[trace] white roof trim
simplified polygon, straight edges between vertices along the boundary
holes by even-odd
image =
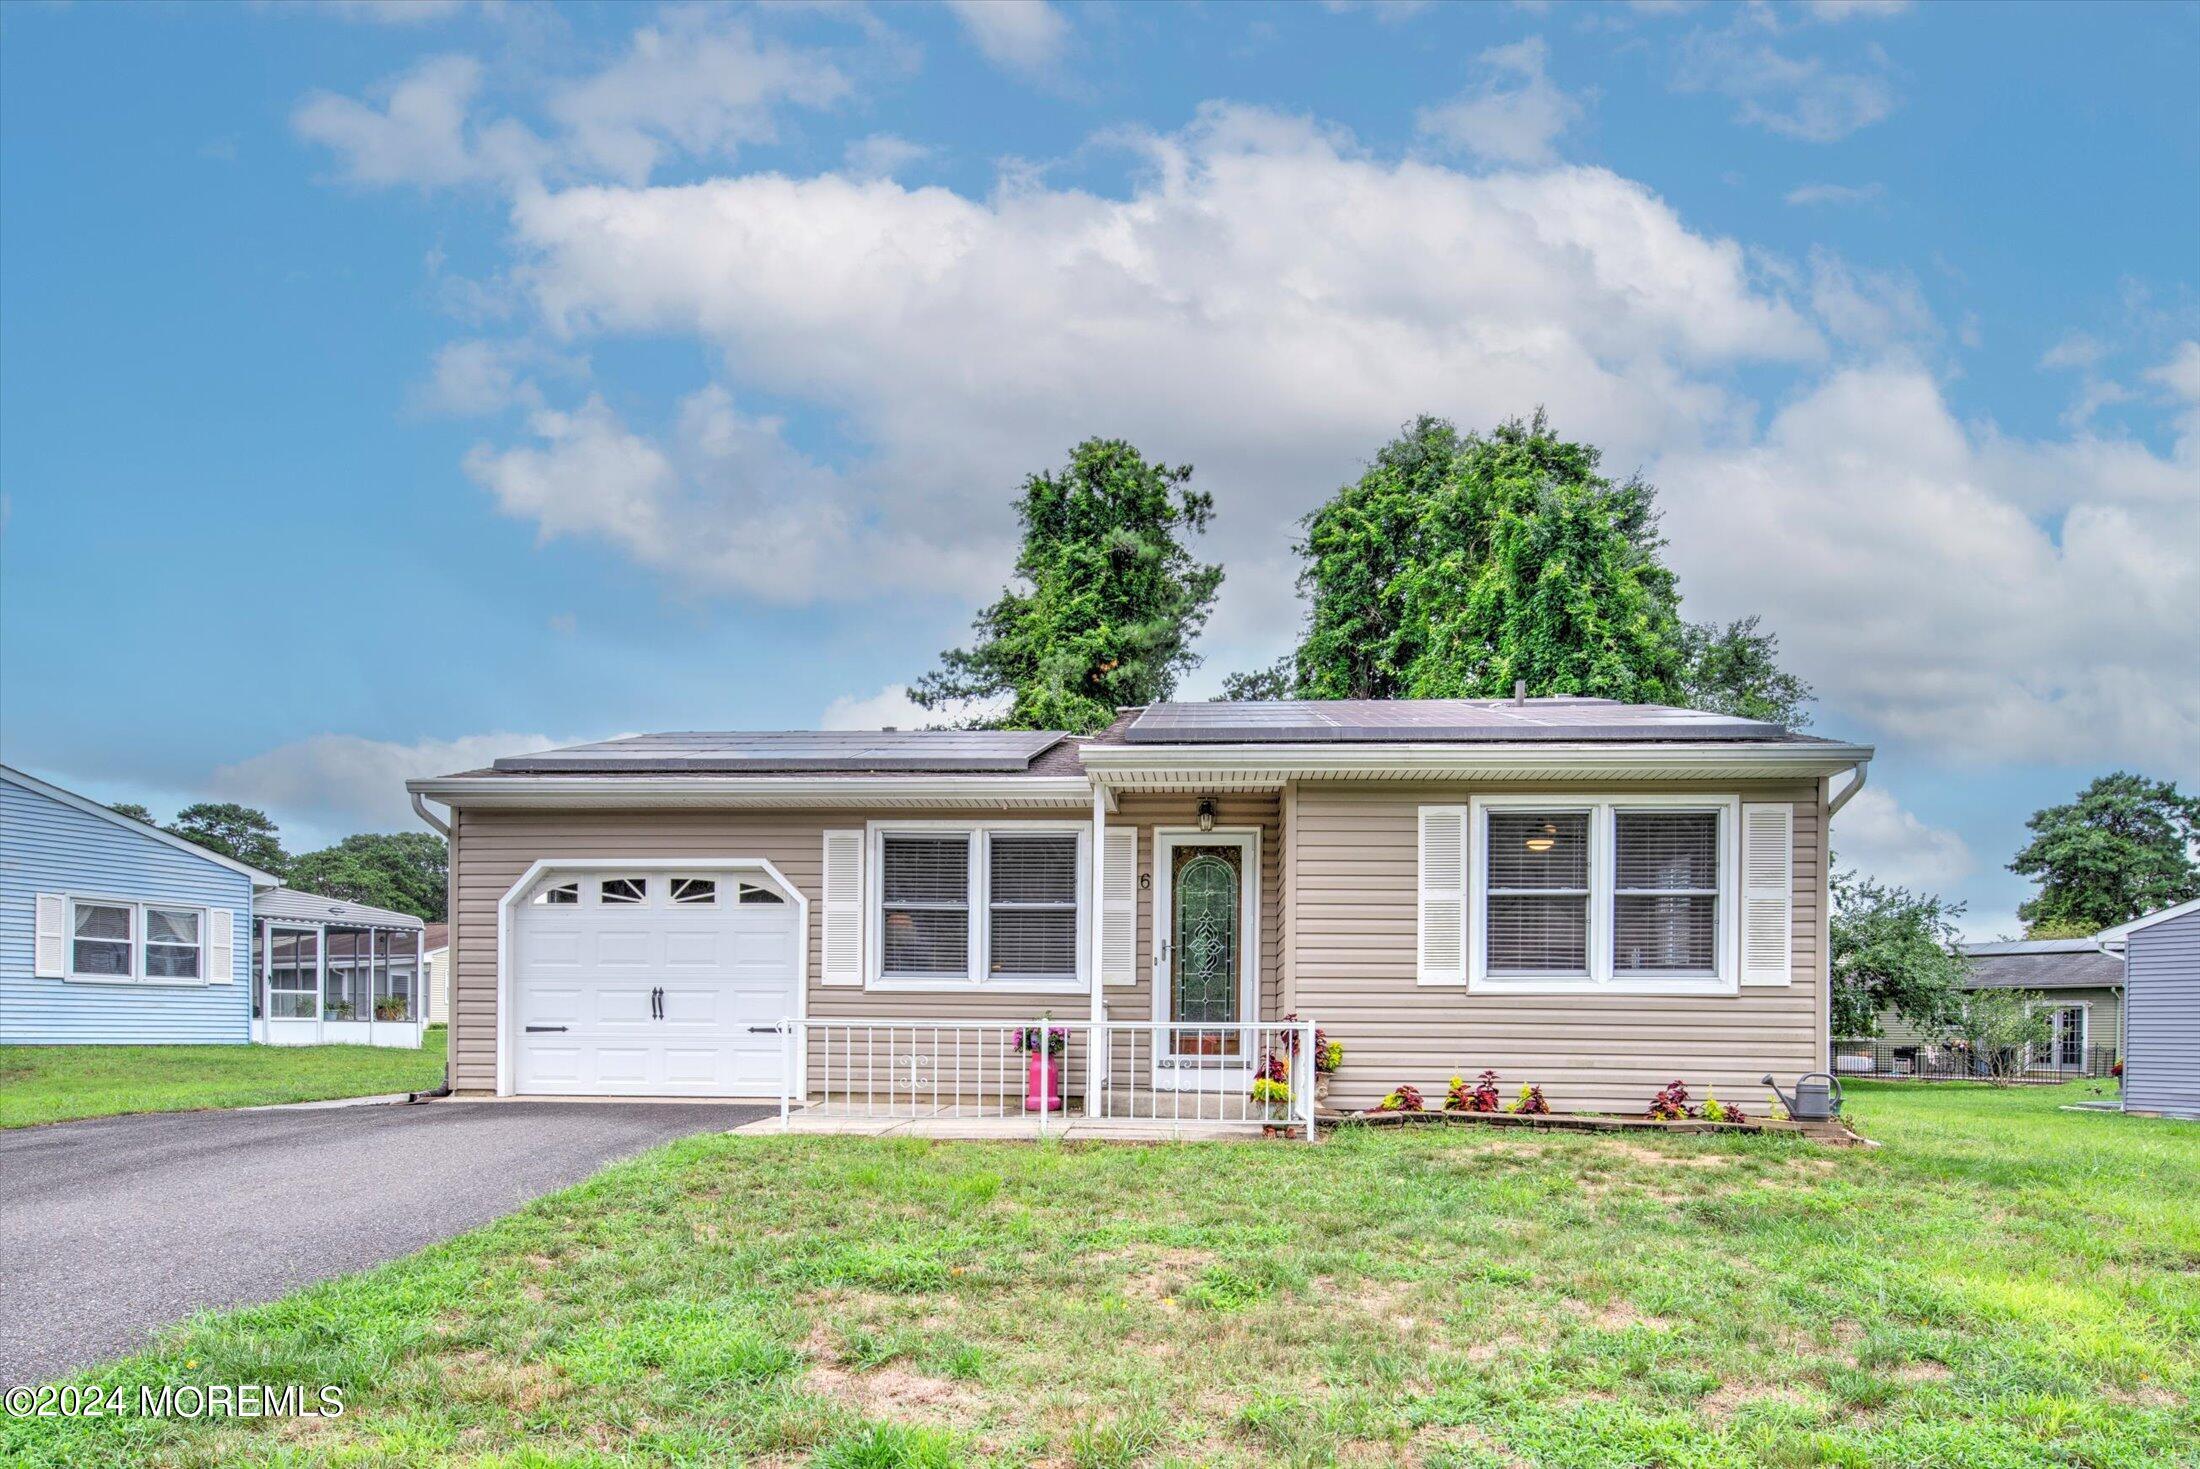
[[[90,799],[30,776],[11,767],[0,765],[0,777],[75,809],[250,878],[255,887],[272,888],[282,886],[280,878],[145,823],[123,815]]]
[[[622,807],[868,807],[997,808],[1004,805],[1087,808],[1091,802],[1092,784],[1082,776],[811,775],[799,776],[588,775],[584,776],[510,774],[433,778],[407,781],[407,791],[462,808],[566,807],[607,805]]]
[[[1125,787],[1189,781],[1220,786],[1266,784],[1307,777],[1386,779],[1470,778],[1500,780],[1550,779],[1769,778],[1835,775],[1873,757],[1871,747],[1839,744],[1649,743],[1632,745],[1609,742],[1505,744],[1452,743],[1085,746],[1081,757],[1094,779]]]
[[[2094,942],[2105,948],[2123,943],[2131,933],[2200,910],[2200,898],[2196,898],[2102,931],[2094,936]]]

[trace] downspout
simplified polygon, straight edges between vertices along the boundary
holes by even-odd
[[[1853,769],[1854,779],[1828,805],[1826,815],[1828,822],[1857,794],[1864,788],[1868,777],[1869,760],[1859,762]],[[416,806],[419,800],[415,797]]]
[[[455,992],[448,1001],[451,1014],[446,1023],[446,1062],[443,1083],[439,1088],[408,1094],[407,1103],[418,1103],[450,1095],[452,1090],[450,1032],[455,1022]],[[419,792],[411,792],[410,797],[413,810],[430,827],[443,836],[448,846],[452,841],[450,825],[430,812]],[[447,872],[446,910],[450,917],[451,883]],[[450,955],[451,981],[455,990],[455,952]],[[425,962],[424,958],[418,967],[425,979]]]

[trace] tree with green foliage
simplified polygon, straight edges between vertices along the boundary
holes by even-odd
[[[2011,871],[2037,880],[2041,891],[2017,909],[2031,937],[2091,934],[2200,895],[2200,864],[2193,856],[2200,839],[2200,797],[2182,795],[2174,784],[2119,770],[2094,780],[2071,802],[2038,810],[2026,823],[2033,836],[2009,865]]]
[[[1296,680],[1296,659],[1287,654],[1268,667],[1247,672],[1233,673],[1225,676],[1222,692],[1216,701],[1272,701],[1299,698]]]
[[[1973,1075],[1999,1086],[2023,1073],[2029,1055],[2049,1045],[2053,1031],[2052,1012],[2041,1004],[2043,997],[2031,991],[2004,989],[1979,989],[1961,996],[1952,1027],[1971,1057]]]
[[[1531,421],[1510,420],[1488,434],[1461,434],[1445,420],[1423,416],[1379,452],[1366,472],[1302,520],[1300,589],[1309,601],[1308,629],[1292,662],[1290,688],[1306,698],[1505,697],[1522,681],[1531,695],[1582,695],[1705,708],[1800,725],[1810,688],[1776,666],[1777,641],[1751,617],[1722,626],[1684,624],[1674,575],[1663,564],[1654,489],[1637,477],[1618,484],[1598,474],[1599,450],[1557,437],[1540,410]],[[1275,668],[1239,678],[1270,688],[1281,681]]]
[[[424,831],[387,834],[354,834],[333,846],[297,857],[288,876],[289,884],[298,889],[411,914],[431,923],[445,920],[448,850],[444,840]]]
[[[1884,885],[1851,871],[1836,873],[1831,882],[1833,908],[1829,930],[1832,1034],[1838,1038],[1864,1038],[1879,1035],[1882,1015],[1892,1011],[1927,1033],[1945,1026],[1957,1017],[1962,999],[1957,988],[1968,967],[1954,922],[1964,906],[1897,886]]]
[[[108,808],[117,814],[147,825],[157,826],[158,824],[149,808],[139,803],[115,803]]]
[[[179,812],[174,823],[164,829],[174,835],[278,877],[285,876],[290,859],[282,846],[275,823],[263,812],[237,803],[195,803]]]
[[[1076,446],[1062,471],[1028,477],[1016,502],[1023,535],[1014,584],[975,618],[973,647],[943,652],[940,667],[917,680],[910,696],[927,710],[1007,700],[1005,712],[977,721],[1003,728],[1094,732],[1111,722],[1118,707],[1168,699],[1181,675],[1200,661],[1190,646],[1205,623],[1224,574],[1219,566],[1197,562],[1185,539],[1206,530],[1212,515],[1212,496],[1188,487],[1192,469],[1149,462],[1125,441],[1093,439]]]

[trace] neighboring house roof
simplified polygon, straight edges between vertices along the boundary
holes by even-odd
[[[1967,945],[1962,951],[1971,962],[1963,988],[2059,989],[2089,987],[2120,987],[2125,980],[2121,956],[2103,952],[2093,939],[2080,939]]]
[[[2119,946],[2132,933],[2200,910],[2200,897],[2155,912],[2103,931],[2095,936],[2094,942],[2104,945]]]
[[[424,951],[430,954],[436,953],[448,947],[449,939],[449,925],[445,923],[430,923],[425,926],[422,939]]]
[[[413,915],[286,888],[278,888],[255,898],[254,917],[335,925],[355,925],[419,929],[426,927],[422,920]]]
[[[410,792],[440,800],[516,804],[563,800],[674,804],[702,801],[796,806],[825,804],[978,805],[999,801],[1075,806],[1089,802],[1093,783],[1155,787],[1197,775],[1216,777],[1215,789],[1277,783],[1294,775],[1534,777],[1554,773],[1585,778],[1805,778],[1836,773],[1870,759],[1870,748],[1793,734],[1777,725],[1698,711],[1567,697],[1529,700],[1225,701],[1126,707],[1106,730],[1088,738],[1047,731],[940,730],[709,732],[646,735],[500,759],[488,768],[406,783]]]
[[[11,767],[0,765],[0,778],[155,841],[249,877],[257,888],[273,888],[279,886],[280,878],[151,825],[126,816],[88,798],[38,779]]]

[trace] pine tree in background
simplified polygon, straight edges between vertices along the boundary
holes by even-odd
[[[970,703],[1006,708],[961,722],[1003,728],[1093,732],[1109,724],[1118,706],[1166,700],[1182,674],[1200,661],[1190,646],[1205,623],[1224,574],[1219,566],[1197,562],[1184,541],[1206,530],[1212,516],[1212,497],[1187,487],[1192,469],[1151,463],[1125,441],[1093,439],[1078,445],[1062,471],[1030,476],[1017,499],[1024,540],[1014,571],[1019,580],[976,617],[972,647],[943,652],[940,666],[913,685],[912,698],[926,709],[950,711]]]
[[[2040,893],[2017,909],[2030,937],[2086,936],[2200,895],[2200,864],[2192,855],[2200,839],[2200,797],[2182,796],[2174,783],[2119,771],[2095,779],[2072,802],[2038,810],[2026,823],[2033,836],[2009,865],[2012,871],[2039,881]]]

